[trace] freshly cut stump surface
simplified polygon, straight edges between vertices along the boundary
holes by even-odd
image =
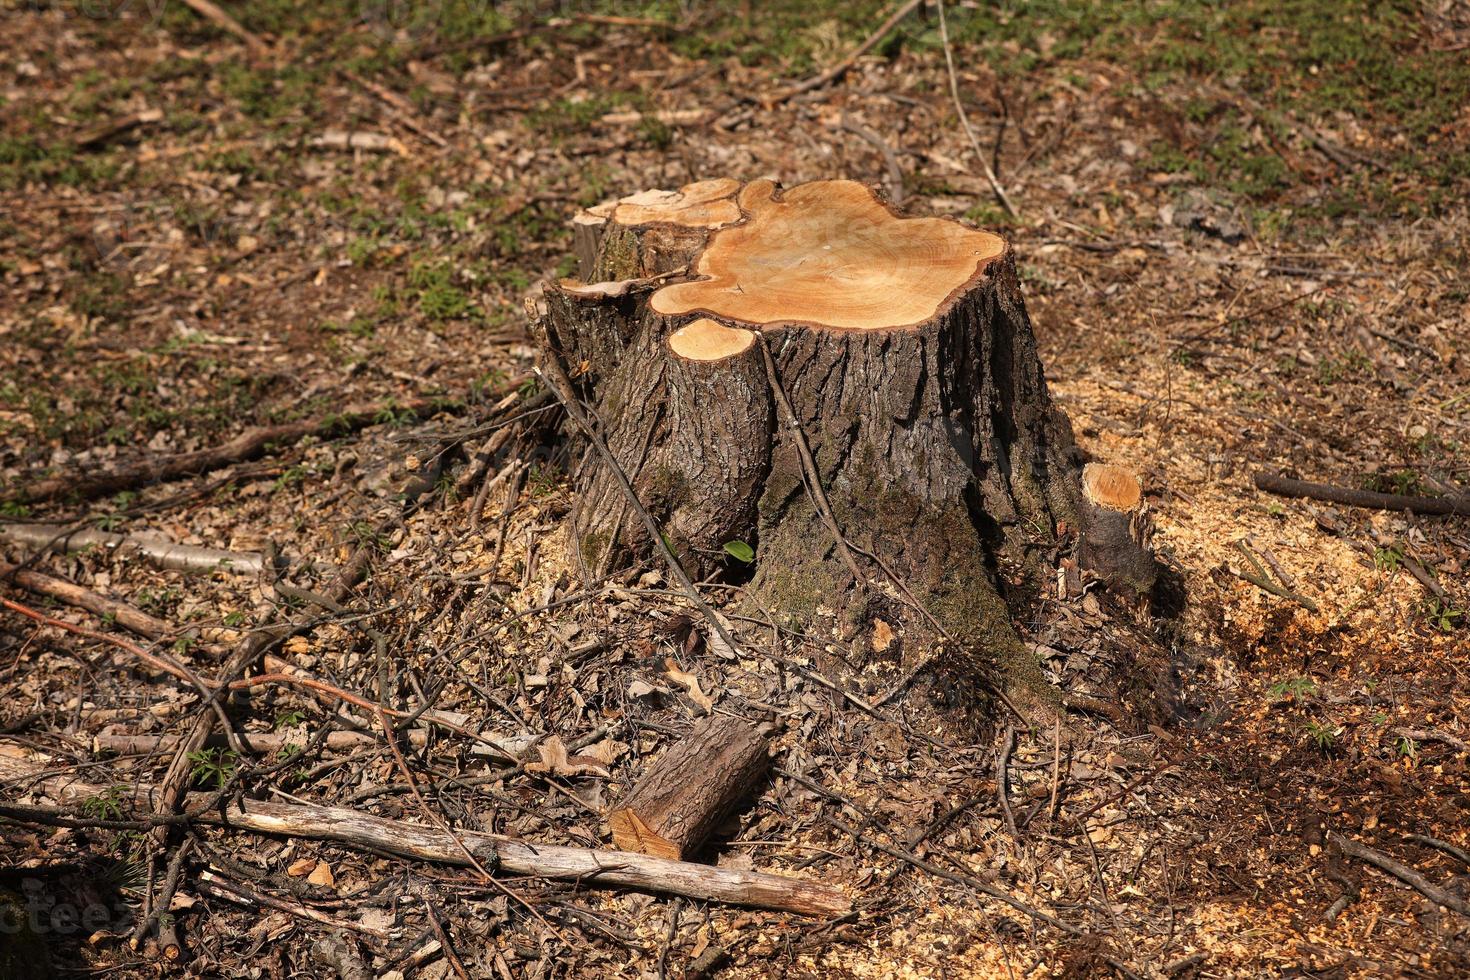
[[[678,215],[699,214],[702,246],[686,257],[685,273],[631,282],[614,298],[569,283],[547,290],[548,311],[539,324],[542,355],[593,409],[609,447],[669,543],[692,573],[703,575],[734,564],[724,546],[741,541],[757,553],[750,593],[760,605],[795,623],[837,620],[844,638],[860,645],[876,621],[905,624],[904,637],[949,638],[962,674],[997,666],[1021,687],[1040,687],[1040,670],[1010,623],[1054,577],[1051,558],[1084,523],[1080,461],[1067,420],[1051,401],[1021,296],[1012,251],[1002,238],[943,218],[900,216],[863,184],[820,180],[783,191],[766,179],[733,190],[727,182],[705,182],[661,200]],[[601,574],[651,556],[654,546],[607,466],[589,453],[577,474],[573,518],[578,554],[588,574]],[[608,210],[590,269],[656,270],[670,229],[687,236],[692,226],[681,223],[618,225],[618,214],[644,223],[650,214],[624,204]]]

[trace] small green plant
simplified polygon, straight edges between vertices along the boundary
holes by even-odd
[[[1273,699],[1280,700],[1289,698],[1299,699],[1311,694],[1315,691],[1315,683],[1311,678],[1302,676],[1281,680],[1274,683],[1268,688],[1268,693]]]
[[[243,612],[237,610],[227,614],[223,618],[223,625],[227,627],[234,628],[238,627],[245,622],[245,616]]]
[[[121,820],[124,814],[123,804],[129,794],[126,786],[114,785],[101,793],[84,799],[81,804],[81,811],[92,820]]]
[[[751,546],[742,541],[728,541],[723,546],[723,550],[731,557],[744,564],[752,564],[755,559],[755,551]]]
[[[1403,551],[1394,546],[1380,546],[1374,550],[1374,564],[1378,570],[1386,572],[1395,572],[1401,567],[1404,555]]]
[[[1423,492],[1423,485],[1418,474],[1410,470],[1398,470],[1385,473],[1371,473],[1364,480],[1364,488],[1376,492],[1400,495],[1417,495]]]
[[[1307,724],[1306,731],[1309,738],[1318,751],[1328,753],[1333,750],[1337,737],[1342,731],[1341,727],[1321,723],[1313,720]]]
[[[277,731],[299,725],[305,720],[306,715],[299,710],[290,710],[279,713],[275,720],[274,727]]]
[[[1404,758],[1417,759],[1418,755],[1417,744],[1413,739],[1407,736],[1400,736],[1395,743],[1395,750],[1400,757]]]
[[[238,756],[229,749],[214,747],[189,753],[187,758],[191,765],[191,778],[200,785],[221,789],[237,770]]]
[[[1420,608],[1430,626],[1438,631],[1448,633],[1453,632],[1461,627],[1465,620],[1465,611],[1450,604],[1448,600],[1440,597],[1429,596],[1420,604]]]

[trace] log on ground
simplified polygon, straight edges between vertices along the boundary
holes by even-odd
[[[769,766],[769,731],[738,717],[713,716],[698,724],[690,734],[664,752],[646,772],[629,795],[609,812],[608,822],[615,845],[621,849],[681,860],[693,853],[741,800],[749,797]]]

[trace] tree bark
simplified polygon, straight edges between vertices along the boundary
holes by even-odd
[[[782,192],[760,179],[735,194],[740,220],[711,226],[689,272],[603,298],[574,282],[552,287],[538,329],[542,355],[565,369],[597,416],[609,447],[686,569],[704,575],[728,565],[725,546],[737,542],[756,548],[756,570],[748,588],[762,606],[798,623],[834,616],[855,636],[879,618],[948,643],[964,674],[997,666],[1022,688],[1044,689],[1040,669],[1011,624],[1052,576],[1048,557],[1088,525],[1081,490],[1081,461],[1066,417],[1052,404],[1020,291],[1012,251],[1002,239],[945,219],[900,217],[859,183],[821,180]],[[577,554],[587,573],[598,575],[648,556],[652,545],[608,470],[589,454],[577,474],[573,524]],[[659,262],[637,251],[653,239],[646,233],[611,259],[605,234],[586,267],[594,273],[658,270]]]
[[[608,821],[615,846],[622,849],[678,860],[693,854],[738,802],[749,796],[769,765],[768,731],[737,717],[714,716],[702,722],[685,738],[664,752],[643,776],[628,797],[610,811]]]

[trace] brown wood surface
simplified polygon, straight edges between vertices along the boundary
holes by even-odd
[[[752,793],[769,766],[768,734],[763,728],[738,717],[713,716],[699,723],[690,734],[666,750],[648,769],[628,797],[611,810],[608,821],[615,845],[620,849],[680,860],[695,852],[732,808]]]

